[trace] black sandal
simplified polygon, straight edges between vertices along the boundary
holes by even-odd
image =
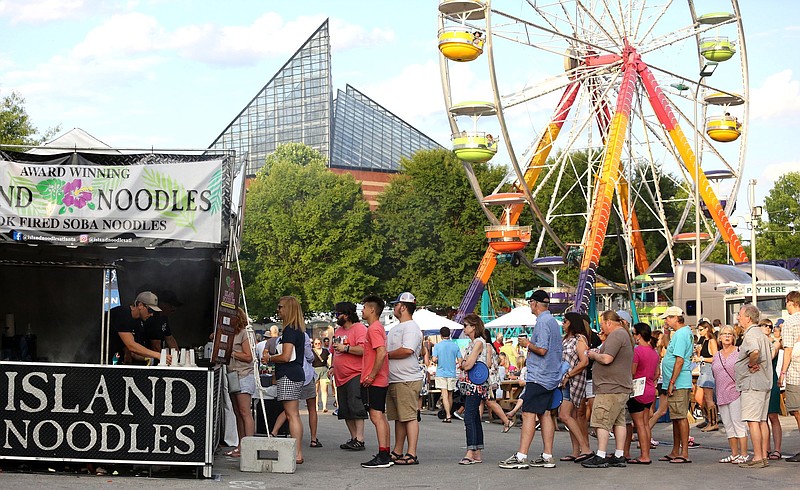
[[[397,462],[396,461],[404,458],[404,456],[393,451],[391,451],[390,454],[390,458],[393,462]]]
[[[396,465],[418,465],[419,463],[417,456],[407,453],[402,457],[397,459],[395,462]]]
[[[324,447],[318,439],[312,439],[310,443],[310,447],[315,448],[319,448]]]

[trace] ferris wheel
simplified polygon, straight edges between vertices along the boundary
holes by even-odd
[[[668,281],[673,268],[683,257],[677,255],[676,244],[705,239],[699,250],[692,249],[693,259],[705,260],[721,239],[728,244],[732,260],[743,263],[748,258],[728,218],[735,208],[745,159],[748,124],[748,66],[741,14],[737,0],[629,0],[618,2],[603,0],[441,0],[439,4],[439,43],[442,86],[452,133],[453,150],[463,163],[473,189],[492,225],[486,229],[490,244],[458,312],[462,315],[473,309],[500,256],[521,249],[532,262],[558,263],[558,257],[579,264],[576,309],[585,311],[597,280],[597,266],[608,233],[621,234],[629,280]],[[501,195],[484,195],[472,173],[472,164],[491,160],[510,166],[514,192]],[[564,221],[582,226],[579,243],[566,243],[555,230]],[[519,216],[528,211],[535,217],[533,228],[518,226]]]

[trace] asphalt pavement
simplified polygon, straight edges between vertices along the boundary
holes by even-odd
[[[341,450],[338,446],[349,438],[345,425],[330,414],[320,414],[318,436],[324,447],[310,449],[307,431],[303,442],[305,463],[297,467],[296,474],[244,473],[239,471],[238,460],[224,456],[218,451],[211,479],[196,479],[193,471],[177,468],[151,473],[149,468],[119,467],[119,475],[100,476],[76,473],[80,468],[54,463],[26,465],[23,472],[17,464],[3,463],[3,471],[0,475],[0,488],[95,489],[136,489],[143,485],[153,489],[255,489],[278,488],[359,489],[394,488],[491,489],[535,486],[577,488],[590,485],[592,489],[614,488],[673,488],[689,486],[706,490],[716,488],[796,488],[800,483],[800,464],[774,460],[767,469],[743,469],[731,464],[722,464],[717,461],[729,453],[725,431],[703,433],[692,427],[691,434],[700,446],[690,450],[692,463],[679,465],[654,461],[650,466],[630,466],[623,468],[587,469],[570,462],[558,462],[555,469],[504,470],[497,467],[497,462],[515,453],[519,442],[520,428],[516,427],[504,434],[499,423],[484,423],[485,445],[482,464],[463,466],[457,464],[464,454],[465,436],[463,424],[454,418],[452,424],[443,424],[433,412],[423,412],[418,453],[420,464],[416,466],[396,466],[385,469],[366,469],[359,467],[377,451],[374,427],[367,420],[366,431],[367,450],[359,452]],[[800,436],[793,418],[782,417],[784,457],[800,452]],[[654,437],[661,444],[650,453],[654,460],[670,451],[672,435],[670,423],[658,423],[654,430]],[[555,458],[566,455],[571,448],[567,431],[558,431],[555,438]],[[534,457],[541,452],[541,438],[537,432],[529,456]],[[639,455],[634,441],[632,456]],[[592,449],[596,449],[596,439],[590,439]]]

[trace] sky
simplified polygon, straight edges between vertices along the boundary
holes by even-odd
[[[78,126],[114,148],[205,149],[321,23],[330,18],[334,89],[343,89],[347,82],[444,146],[449,146],[449,128],[442,95],[436,39],[437,0],[409,0],[399,3],[362,0],[299,0],[292,2],[268,0],[126,0],[0,0],[0,97],[15,90],[26,99],[25,108],[40,131],[58,125],[65,131]],[[800,3],[775,0],[741,1],[748,53],[751,98],[748,148],[740,200],[746,195],[746,181],[757,178],[756,204],[761,202],[779,175],[799,168],[797,131],[800,125],[800,59],[792,50],[800,38]],[[519,89],[553,76],[536,63],[521,63],[497,44],[499,75],[505,87]],[[485,91],[490,87],[486,74],[458,66],[450,74],[471,87]],[[520,11],[528,7],[523,0],[494,0],[493,5]],[[543,98],[543,114],[551,113],[550,98]],[[694,2],[710,9],[721,0]],[[515,140],[518,154],[531,141]],[[657,60],[661,66],[670,66],[674,60]]]

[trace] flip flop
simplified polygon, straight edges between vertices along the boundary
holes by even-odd
[[[502,433],[506,433],[514,426],[514,422],[513,420],[509,420],[504,426],[502,430]]]
[[[442,420],[442,423],[452,423],[452,420],[450,418],[446,418]]]
[[[472,459],[464,457],[464,458],[461,459],[458,464],[461,465],[472,465],[476,463],[476,461]]]
[[[668,461],[672,464],[685,464],[692,463],[692,461],[680,456],[674,458],[670,461]]]
[[[770,460],[781,460],[782,458],[782,454],[778,451],[773,451],[769,453],[768,458]]]
[[[569,462],[570,461],[576,461],[576,457],[571,455],[566,455],[568,456],[561,457],[559,461]]]
[[[653,462],[651,461],[643,461],[638,458],[634,458],[632,459],[628,459],[627,462],[628,464],[641,465],[649,465]]]
[[[591,452],[589,453],[583,453],[574,459],[575,464],[576,463],[580,463],[589,459],[595,455],[595,453]]]
[[[671,462],[674,458],[668,455],[666,455],[658,459],[658,461],[667,462]]]

